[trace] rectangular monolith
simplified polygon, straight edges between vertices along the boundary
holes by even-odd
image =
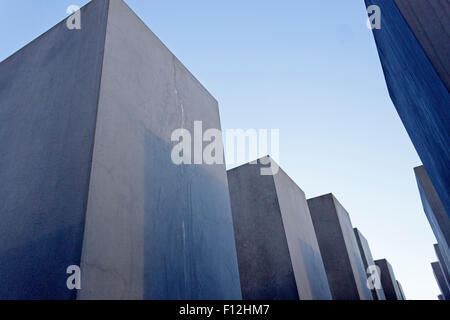
[[[445,300],[450,300],[450,286],[445,277],[443,271],[441,264],[438,262],[433,262],[431,264],[436,281]]]
[[[178,164],[172,161],[173,133],[181,129],[192,134],[195,121],[201,123],[204,130],[213,129],[220,132],[218,102],[150,30],[122,0],[94,0],[81,9],[81,30],[68,29],[65,20],[0,64],[0,217],[0,299],[195,299],[241,299],[241,294],[226,170],[222,160],[211,164]],[[68,266],[81,268],[81,291],[66,285]]]
[[[307,200],[313,223],[326,271],[333,299],[342,300],[372,300],[372,295],[367,283],[367,276],[355,236],[349,214],[332,194],[328,194]]]
[[[380,268],[381,280],[382,286],[387,300],[402,300],[402,294],[399,287],[392,267],[390,263],[385,259],[380,259],[374,261],[376,265]]]
[[[354,227],[354,231],[358,246],[366,273],[367,275],[374,274],[376,271],[375,264],[372,256],[368,241],[358,229]],[[371,290],[372,296],[374,300],[386,300],[382,286],[377,287],[375,286]],[[374,275],[379,276],[380,275]]]
[[[446,274],[450,274],[450,220],[441,200],[424,166],[415,167],[414,169],[415,174],[420,196],[425,214],[429,222],[439,246],[439,254],[438,258],[443,261],[442,267],[446,269]]]
[[[434,247],[436,255],[441,266],[443,271],[443,273],[448,283],[450,284],[450,280],[449,267],[447,266],[441,251],[439,244],[434,244]]]
[[[244,299],[255,300],[272,300],[276,299],[291,300],[329,300],[331,296],[324,267],[304,192],[293,182],[281,168],[275,175],[261,175],[262,164],[259,160],[256,164],[247,164],[228,171],[228,176],[235,234],[242,291]]]

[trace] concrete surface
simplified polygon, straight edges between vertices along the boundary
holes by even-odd
[[[181,127],[192,130],[194,120],[202,120],[204,129],[221,127],[217,102],[130,9],[120,0],[94,0],[82,9],[82,30],[68,30],[64,21],[0,64],[0,216],[0,299],[157,299],[241,299],[241,294],[226,171],[224,165],[174,165],[171,161],[171,132]],[[81,265],[81,292],[71,291],[66,288],[66,268],[71,265]]]
[[[450,118],[450,97],[448,88],[430,61],[434,61],[436,66],[440,60],[447,71],[449,63],[449,34],[441,31],[449,29],[448,23],[439,24],[439,21],[448,21],[448,1],[436,0],[410,1],[396,1],[403,10],[403,15],[394,1],[374,0],[366,0],[366,5],[378,5],[382,13],[381,30],[374,29],[373,32],[390,96],[419,156],[429,175],[450,220],[450,131],[448,125]],[[432,51],[436,53],[436,58],[427,55],[425,51]],[[417,40],[427,39],[421,43]],[[414,14],[420,12],[419,16]],[[407,22],[404,17],[408,18]]]
[[[399,287],[392,267],[390,263],[386,259],[374,260],[376,265],[380,268],[381,277],[381,281],[386,298],[386,300],[403,300],[401,291]]]
[[[367,278],[363,263],[353,229],[349,215],[342,206],[332,194],[329,194],[307,200],[320,249],[333,299],[338,300],[372,300],[372,295],[367,285]]]
[[[435,252],[439,262],[440,263],[445,277],[448,283],[450,284],[450,280],[449,267],[446,263],[442,254],[439,244],[434,244],[434,246]]]
[[[94,0],[82,9],[82,30],[67,30],[66,19],[0,64],[0,218],[0,299],[74,299],[77,292],[68,290],[66,284],[67,277],[66,270],[68,266],[80,264],[91,164],[107,15],[107,2]]]
[[[422,47],[436,70],[442,80],[450,90],[450,25],[448,22],[450,15],[450,0],[422,0],[418,1],[404,0],[395,0],[397,6]]]
[[[397,279],[396,283],[397,281],[397,284],[399,291],[401,295],[401,299],[404,300],[406,300],[406,297],[402,286],[400,282]]]
[[[370,275],[367,271],[369,266],[373,266],[375,265],[370,249],[369,244],[367,240],[360,231],[356,228],[353,228],[354,231],[358,246],[361,256],[366,273],[367,277]],[[373,300],[386,300],[383,289],[381,288],[379,289],[375,289],[371,290]]]
[[[414,168],[414,170],[419,191],[423,206],[424,211],[439,245],[442,261],[444,261],[444,266],[447,267],[447,273],[450,265],[450,220],[438,194],[437,193],[424,167],[422,166]]]
[[[194,120],[203,121],[203,129],[215,128],[220,130],[218,103],[137,16],[120,0],[110,2],[95,140],[82,258],[82,272],[85,284],[79,294],[80,299],[214,299],[241,299],[241,293],[232,219],[225,165],[175,165],[171,160],[171,150],[177,143],[171,143],[172,131],[182,127],[193,133]]]
[[[437,282],[441,292],[445,300],[450,300],[450,288],[449,284],[445,278],[442,268],[439,262],[433,262],[431,264],[435,278]]]
[[[271,300],[278,299],[293,300],[297,299],[306,300],[329,300],[331,296],[323,263],[304,193],[289,177],[281,168],[275,176],[261,176],[261,163],[257,164],[247,164],[228,171],[228,176],[235,232],[243,298],[250,300]]]

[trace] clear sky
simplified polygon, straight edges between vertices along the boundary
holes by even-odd
[[[308,198],[332,192],[350,214],[354,228],[358,227],[368,240],[375,259],[386,258],[391,262],[397,279],[401,282],[408,299],[436,299],[439,291],[429,264],[436,259],[432,245],[436,242],[423,211],[412,168],[422,164],[389,98],[372,34],[366,27],[366,14],[363,0],[340,1],[330,0],[244,0],[213,1],[209,0],[126,0],[129,5],[218,100],[223,129],[280,129],[280,165],[305,192]],[[4,59],[64,18],[69,4],[83,5],[89,1],[65,0],[0,0],[0,60]]]

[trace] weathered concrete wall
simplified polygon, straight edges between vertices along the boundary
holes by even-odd
[[[443,261],[445,262],[445,266],[450,266],[450,220],[440,199],[424,167],[422,166],[414,168],[414,170],[420,195],[425,213],[435,236],[438,242]]]
[[[241,293],[225,165],[175,165],[171,160],[172,132],[181,127],[193,132],[194,120],[203,121],[204,130],[211,128],[221,129],[217,102],[131,10],[120,0],[110,1],[104,60],[99,102],[82,259],[83,286],[79,294],[79,299],[241,299]]]
[[[367,240],[360,231],[356,228],[354,228],[354,231],[358,246],[366,273],[368,275],[367,271],[369,266],[375,266],[375,265],[370,249],[369,244]],[[374,300],[385,300],[386,298],[384,294],[384,292],[382,288],[378,288],[380,289],[375,289],[371,290],[372,296]]]
[[[440,263],[438,262],[433,262],[431,264],[435,278],[437,282],[443,296],[445,300],[450,300],[450,287],[445,277]]]
[[[439,75],[446,85],[450,90],[450,61],[449,57],[450,51],[450,25],[448,22],[450,15],[450,2],[447,0],[422,0],[418,1],[404,0],[395,0],[397,6],[422,47]]]
[[[432,64],[430,58],[437,64],[437,60],[425,53],[424,47],[435,51],[438,56],[443,57],[442,61],[448,68],[449,62],[448,55],[449,35],[441,32],[442,28],[448,29],[448,23],[441,26],[438,22],[443,18],[448,21],[448,4],[445,10],[435,10],[446,1],[439,0],[409,1],[397,1],[401,6],[413,10],[410,14],[403,10],[404,15],[408,18],[408,23],[394,1],[376,0],[365,0],[367,6],[376,4],[380,7],[382,16],[381,29],[373,31],[390,96],[403,123],[440,197],[448,217],[450,218],[450,131],[448,125],[450,118],[450,97],[448,89]],[[417,10],[421,13],[415,18],[411,18]],[[417,41],[428,37],[427,43]],[[411,29],[416,30],[416,35]],[[432,23],[423,23],[433,21]]]
[[[283,299],[324,300],[331,299],[331,296],[321,256],[304,193],[281,169],[273,176],[262,176],[260,170],[262,166],[258,163],[245,165],[228,171],[228,175],[237,248],[243,298],[252,300],[256,299],[263,300]]]
[[[0,282],[0,299],[74,299],[77,293],[68,290],[66,283],[68,266],[80,264],[81,253],[97,108],[106,25],[107,1],[98,0],[90,3],[82,9],[82,30],[69,30],[63,21],[0,64]]]
[[[382,286],[387,300],[403,300],[402,295],[397,283],[393,269],[390,263],[386,259],[374,260],[376,265],[380,268]]]
[[[372,300],[372,295],[366,284],[367,279],[362,260],[353,230],[349,215],[342,206],[332,194],[328,194],[316,198],[308,199],[308,204],[327,275],[333,299],[340,300]]]

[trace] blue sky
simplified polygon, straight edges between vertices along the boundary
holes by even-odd
[[[363,0],[342,1],[326,0],[239,1],[183,0],[127,0],[129,5],[216,98],[219,102],[223,129],[243,128],[280,129],[280,165],[305,192],[308,198],[333,192],[350,214],[354,227],[358,227],[368,240],[375,259],[387,258],[391,263],[408,299],[436,299],[439,292],[429,263],[436,260],[433,248],[435,240],[422,208],[412,168],[422,164],[389,98],[372,34],[366,27],[366,14]],[[89,1],[63,0],[0,0],[0,60],[4,59],[66,17],[66,9],[70,4],[83,5]]]

